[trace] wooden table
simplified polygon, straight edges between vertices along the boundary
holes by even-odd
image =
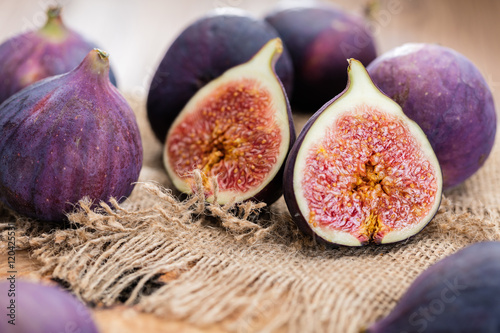
[[[173,1],[127,1],[113,0],[103,1],[93,0],[76,2],[61,0],[64,6],[64,18],[68,25],[79,31],[109,51],[122,90],[139,98],[144,97],[155,69],[168,46],[182,29],[192,21],[209,10],[219,6],[230,5],[245,9],[261,17],[276,1],[256,0],[219,0],[199,1],[193,0]],[[500,68],[498,64],[500,51],[500,0],[387,0],[381,1],[378,13],[374,18],[373,28],[380,53],[407,42],[428,42],[437,43],[456,49],[475,63],[484,75],[493,92],[496,101],[500,101]],[[152,315],[139,313],[132,309],[118,307],[113,309],[93,311],[102,333],[121,332],[221,332],[221,326],[198,328],[188,323],[158,318]],[[0,41],[17,33],[43,24],[45,7],[53,1],[0,1]],[[30,260],[27,252],[18,252],[16,256],[18,277],[25,276],[37,268],[37,263]],[[348,10],[362,12],[365,1],[340,0],[335,2]],[[0,253],[0,279],[7,275],[7,255]]]

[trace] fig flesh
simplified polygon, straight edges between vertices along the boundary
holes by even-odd
[[[403,240],[417,233],[432,219],[440,204],[442,183],[440,167],[429,143],[418,125],[405,116],[400,107],[376,88],[362,64],[358,60],[350,59],[348,69],[349,82],[347,88],[313,115],[304,127],[291,150],[284,172],[284,192],[286,202],[293,219],[304,232],[327,243],[354,246],[370,243],[390,243]]]
[[[48,77],[65,73],[77,67],[88,53],[88,52],[97,47],[93,42],[88,41],[77,32],[68,28],[63,24],[61,16],[61,7],[47,9],[47,23],[37,31],[31,31],[11,38],[0,45],[0,104],[15,93],[35,82]],[[116,87],[116,79],[110,70],[110,80]]]
[[[367,29],[367,23],[363,18],[348,12],[337,7],[317,2],[308,2],[299,4],[295,2],[284,2],[266,16],[265,20],[276,29],[280,37],[290,53],[294,68],[294,93],[291,99],[292,106],[305,110],[316,110],[343,90],[347,82],[347,77],[345,69],[345,61],[349,58],[355,58],[367,66],[377,56],[373,36]]]
[[[66,213],[72,211],[76,203],[86,195],[97,205],[101,200],[108,202],[111,196],[122,202],[131,192],[138,177],[142,164],[142,148],[140,136],[134,113],[125,100],[109,80],[109,62],[107,53],[96,49],[90,52],[78,67],[71,72],[39,81],[13,95],[0,106],[0,200],[19,213],[42,220],[63,221]]]
[[[191,24],[177,37],[164,56],[152,80],[147,101],[147,113],[150,124],[157,138],[164,143],[167,132],[172,123],[180,112],[195,93],[207,83],[223,74],[226,70],[246,62],[252,58],[267,41],[278,37],[277,31],[264,21],[253,17],[243,10],[231,8],[221,8],[210,13]],[[282,55],[276,64],[276,72],[283,84],[288,95],[292,92],[293,67],[287,50],[283,49]]]
[[[0,290],[2,297],[0,297],[0,305],[7,313],[7,317],[0,321],[0,332],[9,333],[19,333],[38,332],[42,333],[57,332],[64,332],[95,333],[99,332],[90,312],[82,302],[69,293],[58,287],[31,282],[23,280],[14,280],[16,278],[0,283]]]
[[[407,116],[417,122],[427,136],[440,163],[443,172],[444,190],[458,185],[474,174],[484,163],[491,152],[495,139],[497,120],[492,94],[484,78],[472,62],[461,54],[449,48],[433,44],[413,43],[398,47],[384,54],[371,63],[367,68],[375,84],[385,93],[399,104]]]
[[[390,314],[385,318],[371,326],[366,332],[370,333],[428,332],[437,333],[444,332],[463,333],[487,333],[500,332],[500,242],[485,242],[472,245],[440,261],[426,270],[415,280]]]
[[[277,38],[268,42],[250,61],[230,69],[218,78],[207,84],[195,94],[175,120],[167,135],[164,151],[164,164],[168,174],[177,189],[185,193],[192,193],[194,188],[192,173],[197,168],[207,177],[217,177],[218,189],[217,203],[224,204],[231,200],[242,201],[248,200],[263,201],[269,204],[278,199],[282,193],[282,170],[287,154],[295,139],[295,134],[290,110],[285,92],[273,68],[283,50],[281,40]],[[213,200],[213,189],[209,181],[205,183],[205,194],[208,201]]]

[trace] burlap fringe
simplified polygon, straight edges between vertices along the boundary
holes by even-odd
[[[77,211],[68,216],[72,227],[62,228],[31,221],[2,208],[2,221],[17,221],[18,248],[30,250],[33,257],[41,262],[40,275],[49,275],[67,284],[77,296],[91,305],[110,306],[121,303],[168,318],[182,319],[202,326],[217,323],[221,324],[228,330],[238,332],[270,332],[281,329],[291,332],[355,332],[387,313],[414,278],[432,263],[468,244],[483,240],[500,240],[499,210],[483,210],[479,215],[459,209],[450,200],[445,199],[436,218],[419,235],[403,243],[379,247],[324,249],[304,238],[293,224],[281,201],[270,209],[262,204],[246,203],[230,203],[224,206],[206,202],[202,194],[192,196],[181,202],[170,191],[153,182],[138,183],[130,208],[112,199],[111,206],[101,203],[99,208],[93,210],[91,201],[82,200]],[[0,226],[2,242],[6,238],[5,229],[8,225],[3,222]],[[201,174],[194,173],[200,190],[202,185]]]

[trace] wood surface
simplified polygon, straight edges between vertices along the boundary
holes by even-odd
[[[216,7],[233,6],[245,9],[257,16],[261,16],[274,5],[276,1],[254,0],[208,0],[158,1],[89,0],[85,1],[60,1],[64,6],[64,18],[68,25],[79,31],[109,51],[122,90],[137,97],[144,97],[155,69],[168,46],[182,29],[199,16]],[[378,11],[374,11],[373,26],[379,54],[407,42],[424,42],[437,43],[456,49],[474,62],[483,74],[492,90],[496,101],[500,101],[500,19],[500,0],[385,0],[378,3]],[[160,318],[153,315],[139,313],[132,308],[118,307],[112,309],[94,310],[94,315],[102,333],[155,332],[222,332],[222,325],[201,328],[191,323]],[[56,1],[44,0],[0,0],[0,42],[17,33],[43,25],[45,8]],[[16,254],[17,277],[28,277],[38,266],[24,250]],[[334,2],[346,9],[362,14],[366,1],[343,0]],[[7,277],[7,258],[4,244],[0,246],[0,279]]]

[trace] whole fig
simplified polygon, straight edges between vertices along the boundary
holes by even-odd
[[[68,72],[78,66],[89,51],[96,47],[95,43],[88,41],[77,32],[66,27],[62,21],[60,7],[48,8],[46,25],[37,31],[30,31],[11,38],[0,45],[0,104],[9,97],[20,90],[35,82],[48,77]],[[116,87],[116,79],[110,70],[110,80]]]
[[[433,265],[420,275],[413,283],[390,314],[385,318],[374,324],[366,331],[370,333],[398,333],[405,332],[426,333],[496,333],[500,331],[500,241],[478,243],[465,248]]]
[[[142,165],[142,148],[140,135],[133,111],[115,87],[109,81],[109,62],[107,53],[96,49],[89,52],[80,65],[71,72],[42,80],[13,95],[0,106],[0,199],[11,208],[22,214],[43,220],[63,220],[65,216],[82,197],[87,196],[94,201],[108,201],[111,196],[122,200],[130,194],[137,179]]]
[[[443,172],[444,190],[460,184],[472,175],[484,164],[492,149],[495,139],[497,120],[493,98],[487,83],[475,65],[463,55],[449,48],[434,44],[410,43],[401,46],[387,52],[372,62],[367,68],[375,84],[385,93],[399,104],[406,115],[419,124],[427,136],[437,156]]]
[[[0,332],[9,333],[45,333],[60,332],[99,333],[98,329],[92,318],[91,314],[84,304],[68,292],[58,287],[31,282],[23,280],[7,279],[8,281],[0,283],[0,304],[4,312],[7,312],[0,322]]]
[[[265,20],[275,28],[289,52],[292,59],[294,70],[294,93],[291,99],[292,106],[307,110],[316,110],[339,93],[345,88],[347,81],[345,66],[346,58],[355,58],[367,66],[376,56],[374,36],[366,29],[367,25],[363,18],[348,12],[338,7],[318,2],[307,1],[299,3],[291,1],[281,3],[272,11],[266,15]]]
[[[223,74],[227,70],[251,59],[267,41],[278,37],[278,33],[268,24],[264,21],[253,17],[245,11],[231,8],[222,8],[209,13],[191,24],[174,40],[159,65],[151,83],[147,101],[147,112],[149,121],[156,136],[161,142],[165,142],[166,134],[173,121],[197,91],[209,82]],[[285,87],[286,92],[289,96],[292,88],[293,72],[291,60],[286,48],[283,48],[282,55],[276,64],[276,72]]]

